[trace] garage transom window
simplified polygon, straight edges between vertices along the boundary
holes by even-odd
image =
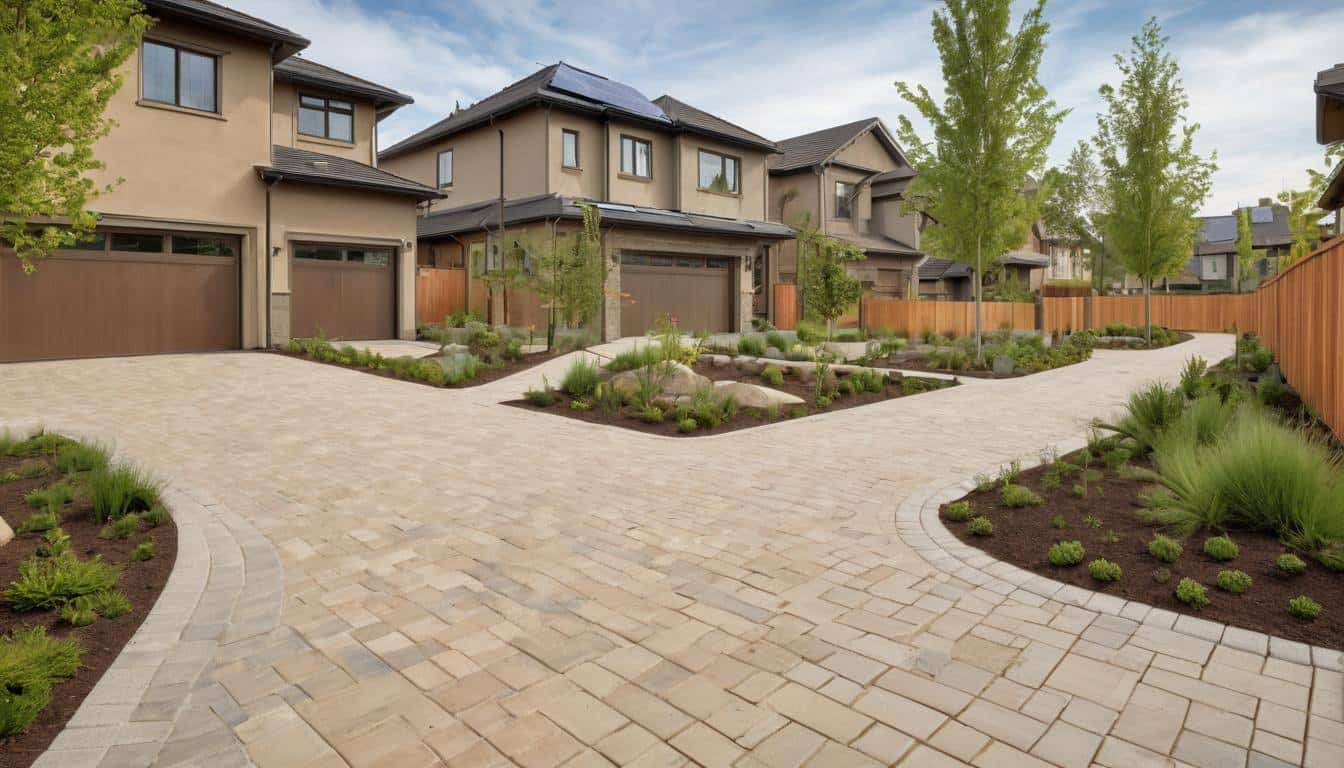
[[[392,248],[382,248],[320,244],[295,244],[293,257],[321,261],[356,263],[384,266],[390,263]]]
[[[670,267],[700,269],[728,269],[730,259],[717,257],[685,256],[676,256],[622,252],[621,257],[622,265],[637,266]]]
[[[300,95],[298,132],[304,135],[353,143],[353,106],[350,102],[309,95]]]

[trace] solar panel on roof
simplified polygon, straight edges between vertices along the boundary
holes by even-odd
[[[1272,207],[1266,206],[1258,206],[1251,209],[1251,222],[1254,224],[1272,223],[1274,219]]]
[[[671,122],[663,112],[639,91],[625,84],[610,80],[575,69],[562,63],[556,69],[550,81],[549,86],[601,104],[610,105],[631,113],[663,122]]]

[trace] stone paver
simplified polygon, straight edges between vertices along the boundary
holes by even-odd
[[[567,360],[470,390],[442,391],[276,356],[249,353],[62,362],[0,366],[0,425],[37,425],[114,442],[119,452],[167,478],[183,542],[173,580],[135,640],[43,758],[42,765],[734,765],[1165,765],[1278,764],[1334,765],[1344,749],[1344,683],[1339,654],[1229,629],[1053,583],[986,557],[935,526],[938,501],[962,493],[972,475],[1010,460],[1076,444],[1091,417],[1117,408],[1131,388],[1153,377],[1173,378],[1191,353],[1217,360],[1231,351],[1230,336],[1200,335],[1185,345],[1152,352],[1099,352],[1089,363],[1017,380],[987,382],[722,436],[677,441],[500,406],[542,375],[557,381]]]

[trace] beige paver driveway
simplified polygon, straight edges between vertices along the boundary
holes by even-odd
[[[182,633],[161,622],[110,691],[81,711],[43,760],[48,764],[470,765],[797,766],[1090,765],[1213,765],[1344,764],[1344,711],[1339,670],[1289,653],[1248,652],[1163,628],[953,576],[926,560],[897,530],[896,509],[914,495],[1080,434],[1090,417],[1118,405],[1131,388],[1150,377],[1172,377],[1192,352],[1215,360],[1231,352],[1231,337],[1210,335],[1155,352],[1100,352],[1086,364],[1014,381],[988,382],[718,437],[664,440],[497,405],[521,387],[509,379],[469,391],[441,391],[272,355],[245,353],[0,366],[0,423],[35,423],[115,440],[119,450],[170,479],[181,501],[183,529],[205,531],[181,568],[199,584],[200,602],[177,601]]]

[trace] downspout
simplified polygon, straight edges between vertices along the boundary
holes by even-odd
[[[604,168],[602,198],[604,201],[611,202],[610,193],[610,121],[604,119],[603,125],[604,131]]]
[[[265,181],[265,243],[263,248],[265,263],[265,282],[266,304],[264,316],[264,324],[265,332],[262,349],[270,348],[273,344],[271,323],[273,294],[273,266],[271,220],[271,196],[272,188],[278,183],[279,179]]]
[[[265,261],[265,306],[263,316],[264,335],[261,346],[265,350],[271,347],[273,342],[271,325],[273,309],[273,263],[271,239],[271,189],[277,181],[267,181],[263,180],[266,185],[265,196],[265,219],[264,223],[265,241],[263,248],[263,257]],[[268,137],[267,152],[272,164],[274,161],[274,72],[273,65],[269,72],[268,91]],[[278,44],[274,42],[270,45],[270,59],[273,63]]]
[[[544,193],[549,194],[551,190],[551,175],[552,167],[550,163],[551,131],[550,125],[551,105],[547,104],[545,111],[545,117],[544,130],[545,134],[544,145],[544,156],[545,180]]]
[[[498,204],[499,226],[499,241],[496,246],[499,250],[501,270],[504,269],[505,206],[505,160],[504,131],[500,126],[498,130],[499,142],[499,200]],[[503,324],[508,325],[508,288],[507,284],[501,284],[502,309],[503,313]]]

